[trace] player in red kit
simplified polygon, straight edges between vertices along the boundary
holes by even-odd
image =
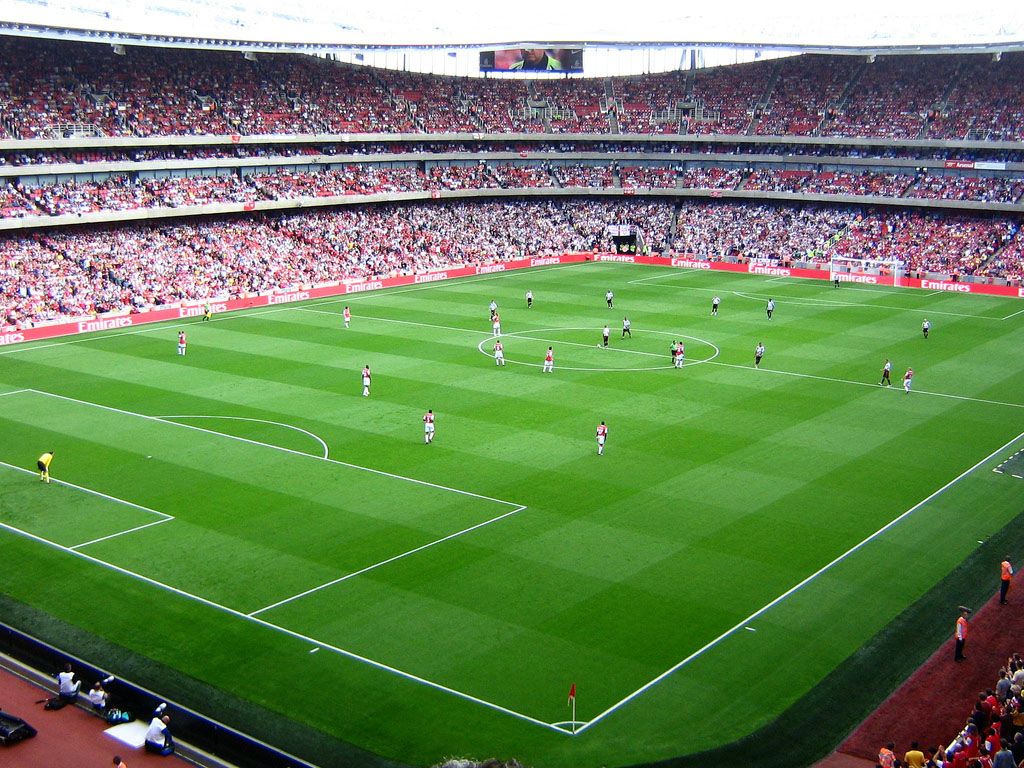
[[[912,386],[912,380],[914,373],[912,368],[908,368],[903,377],[903,387],[906,393],[910,393]]]
[[[681,368],[684,366],[685,356],[685,345],[681,342],[677,342],[675,346],[673,364],[675,368]]]
[[[361,375],[363,386],[363,396],[368,397],[370,392],[371,376],[369,365],[367,364],[362,371]]]
[[[495,342],[494,349],[494,354],[496,365],[503,366],[505,365],[503,346],[502,342],[499,340]]]
[[[350,327],[351,317],[351,313],[349,307],[345,305],[343,313],[344,326],[346,329]]]
[[[596,431],[596,436],[598,447],[598,455],[603,455],[605,445],[608,433],[608,429],[604,421],[602,421]]]
[[[185,331],[179,331],[178,336],[178,340],[177,347],[178,355],[185,356],[186,354],[187,340]]]
[[[553,372],[553,349],[549,346],[545,355],[543,368],[541,372]]]
[[[435,431],[434,422],[434,416],[431,409],[423,416],[422,420],[424,424],[424,436],[425,444],[430,444],[433,440]]]

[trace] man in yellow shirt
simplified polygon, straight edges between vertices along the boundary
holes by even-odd
[[[904,764],[909,768],[925,768],[926,763],[924,755],[920,749],[918,741],[912,741],[910,750],[904,754]]]
[[[47,483],[50,483],[50,477],[49,468],[54,455],[54,451],[47,451],[42,454],[37,461],[37,467],[40,473],[40,480]]]

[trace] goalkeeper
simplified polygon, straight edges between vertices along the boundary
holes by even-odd
[[[46,451],[37,459],[37,467],[40,473],[40,480],[47,483],[50,483],[50,474],[49,469],[54,455],[54,451]]]

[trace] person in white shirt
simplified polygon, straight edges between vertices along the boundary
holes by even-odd
[[[922,324],[922,330],[923,336],[926,340],[929,336],[929,334],[931,325],[929,320],[925,319]]]
[[[765,348],[763,343],[759,342],[755,349],[755,368],[759,368],[759,366],[765,352]]]
[[[528,290],[526,293],[526,304],[528,309],[532,308],[533,298],[532,290]]]
[[[107,707],[109,700],[109,694],[103,687],[103,682],[97,681],[91,689],[87,692],[87,697],[94,710],[102,713]]]
[[[773,312],[775,308],[775,303],[773,298],[769,298],[767,303],[766,308],[767,319],[771,320]]]
[[[66,663],[63,671],[57,674],[58,686],[58,696],[67,702],[74,703],[77,699],[81,685],[81,681],[73,671],[70,663]]]
[[[605,295],[606,302],[608,308],[613,308],[613,303],[614,295],[612,291],[608,290]]]
[[[154,714],[145,736],[145,751],[166,756],[173,754],[174,750],[174,745],[169,726],[170,717],[166,715],[160,716],[162,710],[158,709],[158,713]]]
[[[712,316],[717,316],[720,302],[720,297],[716,295],[713,297],[712,304],[712,310],[711,312]]]
[[[608,325],[605,325],[602,330],[602,341],[603,347],[608,347],[609,345],[610,329]]]
[[[628,317],[624,317],[623,321],[622,332],[622,338],[624,338],[628,335],[631,339],[631,322]]]

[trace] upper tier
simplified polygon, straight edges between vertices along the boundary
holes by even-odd
[[[260,55],[254,62],[234,53],[137,47],[117,56],[111,46],[2,36],[0,40],[0,138],[56,138],[67,135],[131,136],[383,133],[490,133],[709,134],[1024,141],[1024,53],[1005,53],[999,62],[988,55],[931,55],[880,57],[870,64],[864,57],[808,55],[713,69],[605,79],[512,80],[444,77],[347,66],[298,54]]]

